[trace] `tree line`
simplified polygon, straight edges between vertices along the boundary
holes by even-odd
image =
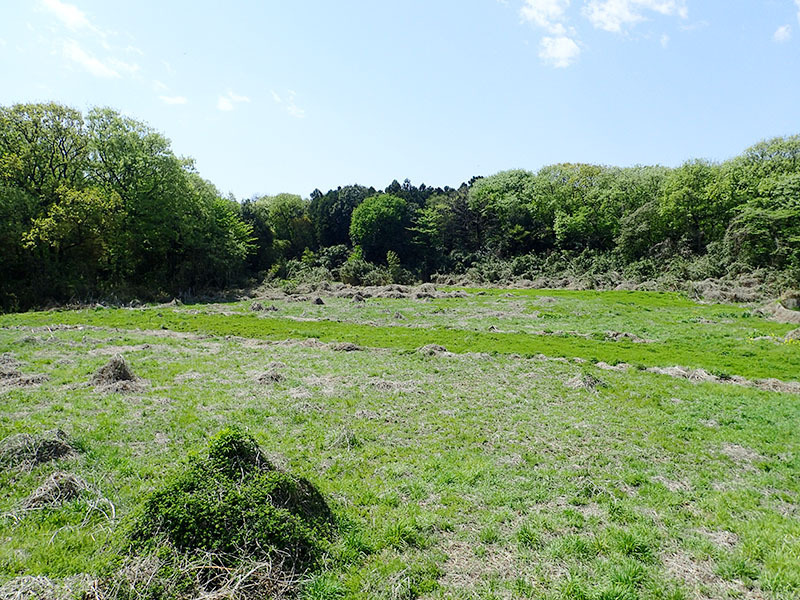
[[[645,276],[676,262],[701,261],[710,277],[762,269],[783,272],[800,282],[800,135],[762,141],[726,162],[691,160],[676,168],[645,166],[623,168],[586,164],[556,164],[532,171],[512,170],[473,179],[456,187],[436,188],[395,181],[383,190],[355,184],[311,193],[309,199],[289,193],[243,200],[225,196],[198,174],[191,159],[175,156],[167,139],[144,124],[110,109],[93,109],[85,113],[55,103],[0,106],[0,307],[8,310],[64,301],[106,297],[152,299],[160,296],[193,295],[265,278],[331,277],[352,283],[408,282],[441,273],[463,273],[476,266],[506,261],[514,275],[525,275],[553,257],[584,256],[603,257],[604,263]]]

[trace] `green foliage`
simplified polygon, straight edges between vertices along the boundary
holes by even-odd
[[[130,550],[135,553],[154,551],[165,543],[183,553],[209,552],[215,554],[223,565],[231,566],[244,559],[273,559],[289,561],[286,567],[305,571],[318,561],[333,530],[332,513],[322,497],[307,480],[294,477],[273,467],[264,456],[253,438],[236,429],[227,429],[216,435],[209,444],[207,455],[201,458],[193,458],[185,471],[174,476],[148,498],[127,529]]]
[[[391,250],[403,255],[408,247],[410,239],[409,228],[411,224],[411,210],[406,200],[387,194],[366,198],[353,212],[350,227],[350,236],[354,244],[360,245],[366,259],[375,262],[382,260],[386,257],[386,253]]]
[[[317,240],[320,246],[347,245],[350,241],[349,233],[351,216],[355,208],[365,199],[376,194],[375,189],[357,185],[351,185],[328,191],[325,195],[317,190],[312,194],[308,212],[313,225]]]
[[[166,291],[173,294],[188,293],[201,287],[229,285],[243,275],[245,261],[253,248],[253,228],[241,220],[238,203],[221,197],[216,188],[196,175],[191,161],[174,156],[167,139],[147,126],[109,109],[92,109],[84,118],[79,111],[55,104],[30,104],[0,107],[0,215],[10,215],[2,219],[0,245],[4,251],[0,264],[0,307],[17,302],[25,306],[50,299],[87,298],[99,293],[130,292],[147,297]]]
[[[273,197],[265,196],[255,202],[265,208],[269,226],[274,236],[274,246],[278,255],[285,259],[300,258],[305,250],[314,246],[314,240],[313,225],[307,214],[308,204],[299,196],[291,194],[279,194]]]
[[[800,135],[762,141],[724,164],[693,159],[674,169],[656,166],[622,168],[562,162],[536,171],[512,170],[475,178],[457,188],[433,188],[395,180],[382,191],[356,184],[312,193],[308,200],[294,194],[280,194],[242,202],[224,196],[196,173],[192,160],[174,155],[169,140],[146,125],[108,108],[94,108],[86,114],[54,103],[0,107],[0,309],[28,307],[71,298],[92,299],[99,295],[146,299],[197,295],[200,290],[237,284],[249,277],[338,277],[349,283],[407,283],[439,273],[466,274],[479,281],[496,281],[554,271],[554,264],[586,263],[585,257],[605,255],[577,285],[588,287],[609,285],[621,274],[640,279],[657,278],[668,263],[675,277],[694,278],[739,274],[762,268],[796,285],[800,274]],[[351,246],[361,247],[364,256],[344,260]],[[302,259],[306,250],[314,252],[314,258]]]

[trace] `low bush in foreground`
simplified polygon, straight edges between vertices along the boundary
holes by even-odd
[[[192,598],[213,592],[220,597],[280,597],[291,593],[299,575],[312,570],[318,563],[334,531],[332,513],[320,493],[307,481],[275,468],[265,457],[253,438],[236,429],[226,429],[213,438],[205,456],[192,458],[188,466],[151,495],[124,528],[122,537],[127,557],[108,583],[111,598]]]

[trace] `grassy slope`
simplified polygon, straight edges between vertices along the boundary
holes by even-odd
[[[122,516],[213,431],[229,422],[249,428],[271,454],[313,480],[328,496],[348,526],[326,572],[308,585],[308,597],[447,597],[682,598],[698,593],[714,596],[794,598],[800,590],[800,478],[800,404],[795,396],[714,384],[695,384],[645,372],[607,373],[588,364],[515,358],[510,353],[581,357],[644,364],[701,366],[740,375],[797,378],[797,346],[750,338],[784,333],[789,328],[748,316],[738,307],[695,305],[673,295],[528,291],[431,302],[375,300],[362,307],[334,299],[319,307],[277,301],[279,319],[250,314],[248,304],[10,315],[0,318],[0,352],[12,352],[26,372],[48,373],[51,379],[40,386],[0,392],[0,436],[60,426],[79,438],[86,450],[78,459],[21,473],[0,473],[0,512],[8,513],[56,467],[79,473],[111,498]],[[104,515],[79,502],[64,508],[0,520],[0,573],[65,575],[97,568],[111,525]],[[150,381],[144,392],[124,396],[99,394],[84,384],[111,353],[123,350],[138,374]],[[594,333],[626,330],[659,342],[645,345],[525,334],[533,309],[555,316],[536,319],[535,327]],[[312,336],[327,340],[347,340],[388,349],[351,353],[230,338],[226,334],[259,340]],[[404,351],[427,343],[439,343],[451,350],[498,352],[490,358],[469,355],[430,358]],[[566,389],[563,382],[587,371],[607,383],[595,391]],[[256,383],[256,376],[278,360],[286,380],[266,386]],[[56,323],[92,324],[99,329],[25,328]],[[208,338],[174,336],[171,331],[203,332]],[[339,319],[321,322],[291,321],[291,317]],[[398,310],[407,316],[401,328],[395,325]],[[488,333],[492,324],[512,333]],[[412,325],[440,326],[432,331]],[[557,298],[542,304],[541,295]]]

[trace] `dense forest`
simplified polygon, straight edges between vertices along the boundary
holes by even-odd
[[[335,279],[354,284],[406,283],[440,274],[465,275],[477,282],[560,273],[590,274],[598,284],[651,279],[668,272],[685,279],[761,274],[796,286],[800,280],[800,135],[763,141],[724,163],[693,159],[678,167],[642,166],[623,168],[586,164],[557,164],[534,171],[514,170],[472,179],[456,187],[436,188],[395,181],[382,190],[355,184],[310,194],[308,199],[288,193],[239,201],[224,195],[196,172],[192,160],[174,155],[166,138],[144,124],[108,108],[90,110],[87,114],[58,104],[26,104],[0,108],[0,308],[13,311],[51,303],[97,299],[146,300],[175,296],[196,297],[206,291],[274,279]]]

